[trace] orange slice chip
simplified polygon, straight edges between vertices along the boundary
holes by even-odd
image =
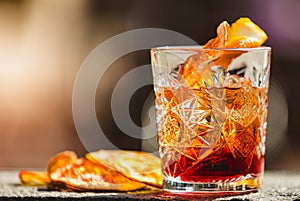
[[[19,172],[19,177],[22,183],[22,184],[30,186],[41,186],[46,185],[50,183],[50,180],[46,172],[34,171],[28,171],[24,170]]]
[[[47,171],[49,178],[51,174],[51,173],[57,170],[58,169],[62,168],[69,164],[71,164],[77,160],[77,154],[72,151],[65,151],[56,155],[49,160],[47,167]]]
[[[49,177],[53,185],[60,185],[62,184],[68,188],[73,190],[90,191],[107,190],[114,191],[130,191],[139,189],[145,187],[145,184],[131,180],[114,170],[99,164],[97,164],[85,159],[78,159],[75,153],[71,152],[64,152],[55,156],[51,159],[47,168]]]
[[[155,186],[160,187],[162,186],[162,179],[161,164],[160,159],[150,153],[134,151],[110,150],[99,150],[99,151],[86,154],[86,158],[92,161],[97,162],[106,166],[114,169],[118,171],[127,177],[134,180],[145,183]]]

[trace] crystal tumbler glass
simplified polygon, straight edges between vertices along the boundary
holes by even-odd
[[[268,91],[270,71],[270,62],[271,48],[267,47],[227,49],[205,49],[200,46],[162,47],[151,49],[152,68],[155,94],[156,119],[160,157],[162,158],[163,186],[165,190],[175,192],[193,192],[252,191],[261,188],[263,175],[267,119]]]

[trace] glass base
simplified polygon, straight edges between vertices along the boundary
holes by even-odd
[[[204,192],[211,193],[232,192],[254,192],[261,188],[262,184],[262,177],[255,177],[257,178],[253,178],[249,179],[249,178],[237,181],[231,182],[212,182],[208,183],[204,182],[185,182],[176,180],[176,181],[172,180],[164,179],[163,186],[164,190],[169,191],[173,193],[206,193]]]

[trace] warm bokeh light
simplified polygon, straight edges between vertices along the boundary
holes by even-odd
[[[0,147],[1,154],[0,166],[16,167],[23,166],[42,166],[47,162],[47,158],[57,151],[69,147],[75,149],[82,150],[82,148],[77,148],[73,146],[81,143],[73,136],[75,132],[72,128],[71,104],[72,82],[76,75],[76,71],[83,57],[80,49],[74,49],[74,45],[80,38],[80,31],[78,26],[76,34],[70,36],[69,28],[77,28],[71,22],[81,23],[83,10],[84,2],[70,4],[70,2],[61,3],[57,1],[0,1],[0,7],[1,11],[0,22],[2,29],[0,36],[1,49],[0,62],[0,89],[1,97],[0,112],[1,110],[0,121],[2,143]],[[62,11],[68,6],[74,10],[76,14]]]

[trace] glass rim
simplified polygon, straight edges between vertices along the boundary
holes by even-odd
[[[243,48],[245,47],[241,48],[203,48],[203,46],[201,45],[185,45],[181,46],[179,45],[177,46],[163,46],[151,48],[151,51],[164,51],[173,50],[190,51],[206,50],[211,51],[248,51],[246,52],[253,51],[260,51],[258,50],[265,51],[270,51],[272,47],[266,46],[253,47]]]

